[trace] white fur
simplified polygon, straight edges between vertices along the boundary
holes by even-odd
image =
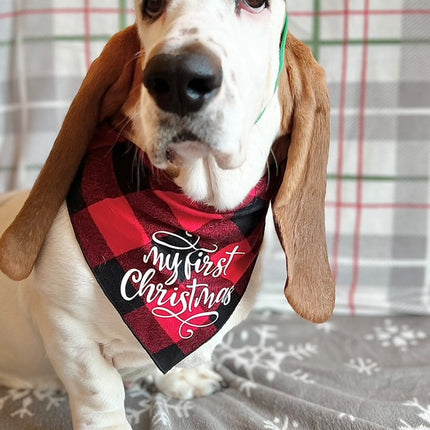
[[[0,273],[0,384],[16,387],[37,387],[50,388],[64,384],[69,396],[75,430],[92,429],[131,429],[125,417],[123,378],[127,380],[144,375],[153,377],[159,390],[176,397],[185,398],[209,394],[220,387],[220,377],[208,367],[213,349],[227,332],[247,316],[256,298],[258,286],[251,283],[233,315],[215,337],[185,359],[179,366],[166,376],[161,375],[149,357],[122,321],[96,282],[82,255],[75,238],[65,205],[63,205],[47,237],[34,271],[26,281],[14,283]],[[257,17],[243,11],[240,15],[235,13],[235,0],[221,0],[206,2],[199,0],[170,0],[165,16],[151,24],[144,24],[138,11],[137,20],[146,58],[150,58],[153,49],[174,50],[197,39],[221,58],[224,75],[223,85],[218,95],[200,111],[185,119],[188,127],[199,133],[204,125],[214,136],[202,139],[206,149],[197,157],[193,157],[185,144],[181,159],[186,160],[176,181],[191,198],[209,203],[220,209],[233,208],[239,204],[261,177],[273,141],[279,132],[280,108],[276,97],[272,97],[278,66],[279,40],[285,8],[284,0],[272,0],[270,8]],[[130,112],[138,139],[137,143],[159,167],[169,167],[157,136],[161,133],[157,119],[170,114],[161,113],[144,89],[139,105]],[[26,193],[15,193],[0,197],[0,235],[13,219],[26,197]],[[254,122],[267,103],[269,107],[261,120],[254,126]],[[192,36],[181,36],[190,28],[198,29]],[[180,129],[181,121],[170,118]],[[137,0],[135,10],[141,9]]]

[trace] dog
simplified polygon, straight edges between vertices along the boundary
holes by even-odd
[[[167,199],[163,183],[194,207],[212,208],[211,219],[247,206],[257,187],[263,194],[270,188],[268,182],[280,179],[271,197],[274,222],[287,259],[286,297],[298,315],[317,323],[328,320],[334,309],[334,283],[327,256],[324,221],[324,204],[329,138],[329,99],[324,72],[314,59],[309,49],[290,34],[282,44],[286,12],[285,0],[232,0],[201,3],[197,0],[135,0],[136,24],[115,35],[92,65],[67,114],[55,144],[31,192],[14,192],[0,197],[0,267],[4,273],[0,279],[0,384],[16,387],[56,388],[63,385],[68,392],[74,429],[131,429],[125,415],[123,381],[144,375],[153,378],[158,389],[178,399],[209,395],[220,388],[222,380],[210,365],[212,351],[228,331],[246,317],[256,299],[258,286],[251,282],[213,337],[203,339],[196,349],[170,363],[170,346],[160,362],[137,335],[126,316],[115,310],[87,263],[92,259],[82,254],[78,228],[72,222],[77,213],[69,196],[82,192],[75,180],[82,174],[82,161],[100,133],[110,136],[107,143],[97,143],[104,154],[114,152],[111,148],[135,146],[139,151],[138,165],[145,164],[143,172],[152,172],[154,179],[136,181],[161,184],[154,192],[147,183],[148,192]],[[172,260],[162,260],[163,253],[153,246],[144,257],[160,270],[171,269],[166,286],[182,270],[186,280],[189,267],[216,280],[225,275],[235,259],[243,261],[242,247],[233,247],[214,263],[207,255],[220,249],[216,241],[213,248],[199,244],[200,237],[186,233],[168,244],[156,230],[151,240],[175,250]],[[148,301],[179,303],[198,289],[166,298],[166,291],[150,283],[136,267],[121,282],[121,295],[131,302],[145,293]],[[206,303],[211,312],[216,304],[227,307],[233,302],[234,285],[218,290],[218,295],[192,296],[196,304]],[[202,323],[182,319],[180,342]],[[151,328],[144,326],[141,335],[151,337]],[[184,260],[175,259],[184,249],[189,251]],[[254,266],[255,259],[247,261],[246,271]],[[126,285],[133,280],[132,294]],[[127,148],[120,155],[127,158]],[[152,204],[143,201],[144,209]],[[103,170],[103,162],[95,170]]]

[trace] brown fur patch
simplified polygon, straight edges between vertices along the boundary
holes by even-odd
[[[135,26],[131,26],[114,36],[108,43],[100,56],[92,65],[69,109],[59,134],[44,166],[26,202],[14,221],[0,239],[0,269],[12,279],[21,280],[30,274],[43,242],[64,199],[98,123],[108,118],[123,117],[122,108],[130,92],[136,57],[140,49],[140,44]]]
[[[324,72],[314,59],[309,48],[289,34],[286,49],[286,65],[281,77],[279,96],[283,113],[282,118],[282,128],[288,147],[288,160],[283,181],[273,204],[273,213],[278,235],[286,255],[288,277],[285,288],[285,294],[288,300],[297,313],[307,319],[318,323],[326,321],[332,314],[335,302],[335,286],[328,259],[325,230],[325,206],[326,174],[330,136],[330,103]],[[278,159],[285,159],[285,149],[279,144],[275,149],[275,154]]]

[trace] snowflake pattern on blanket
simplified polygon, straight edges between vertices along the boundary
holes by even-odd
[[[225,381],[225,389],[210,396],[192,400],[182,401],[169,398],[160,393],[154,393],[151,386],[136,384],[126,391],[126,413],[133,430],[189,430],[210,428],[216,430],[226,430],[234,419],[240,430],[313,430],[317,429],[344,430],[348,429],[369,430],[388,428],[395,430],[430,430],[430,344],[421,340],[408,351],[386,346],[371,339],[365,340],[367,334],[376,332],[378,327],[407,327],[415,333],[423,333],[429,336],[430,318],[403,317],[393,318],[389,324],[383,318],[369,317],[363,318],[335,317],[326,326],[316,326],[288,313],[255,312],[246,321],[229,333],[215,353],[214,360],[216,368]],[[65,394],[0,388],[0,429],[31,430],[38,428],[46,430],[71,430],[71,421]]]

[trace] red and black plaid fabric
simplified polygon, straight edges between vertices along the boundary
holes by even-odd
[[[126,324],[162,371],[166,372],[216,334],[231,315],[245,292],[263,237],[266,213],[275,188],[269,182],[266,174],[237,209],[220,213],[212,207],[192,201],[176,185],[166,173],[154,168],[136,146],[125,140],[108,126],[103,126],[97,133],[70,191],[67,200],[70,216],[76,236],[85,257],[99,284]]]

